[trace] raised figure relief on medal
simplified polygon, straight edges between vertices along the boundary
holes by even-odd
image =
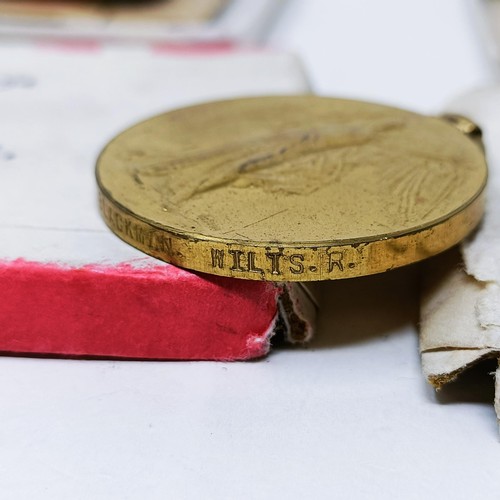
[[[227,145],[209,150],[203,150],[175,159],[163,159],[158,163],[147,165],[134,169],[133,176],[140,184],[147,186],[160,194],[166,206],[177,208],[199,196],[209,192],[234,187],[242,189],[250,188],[259,188],[273,193],[279,191],[290,194],[307,195],[314,193],[324,186],[326,179],[335,183],[335,178],[341,175],[351,149],[375,140],[378,134],[403,126],[404,122],[392,120],[381,120],[370,122],[353,122],[342,125],[322,124],[317,127],[308,129],[304,127],[279,132],[271,136],[248,140],[240,139]],[[188,184],[182,181],[190,170],[196,171],[196,181]],[[300,172],[307,165],[307,176]]]

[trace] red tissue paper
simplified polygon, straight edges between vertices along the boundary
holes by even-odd
[[[137,268],[127,265],[111,266],[86,266],[74,269],[18,260],[0,263],[0,281],[3,291],[0,306],[0,350],[6,353],[90,357],[157,359],[207,359],[228,360],[247,359],[262,356],[268,352],[270,339],[277,319],[277,302],[281,289],[270,283],[247,281],[192,273],[172,266]]]

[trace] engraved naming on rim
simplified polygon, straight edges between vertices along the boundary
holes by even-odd
[[[307,271],[314,273],[319,272],[323,273],[344,272],[344,252],[319,249],[315,252],[317,258],[312,262],[308,262],[305,254],[299,253],[293,253],[289,254],[282,249],[273,250],[269,248],[263,254],[252,251],[247,251],[235,249],[231,249],[227,250],[227,256],[224,249],[211,248],[211,267],[214,269],[226,270],[228,269],[233,272],[256,273],[263,275],[267,273],[276,276],[282,276],[285,267],[288,272],[296,275],[300,275]],[[347,265],[352,269],[355,265],[353,262]]]
[[[162,252],[166,254],[172,251],[172,239],[166,236],[157,230],[135,221],[131,218],[123,215],[101,196],[100,203],[101,212],[105,221],[111,229],[122,236],[126,240],[131,240],[138,244],[147,246],[158,252]]]

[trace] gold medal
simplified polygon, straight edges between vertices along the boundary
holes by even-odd
[[[394,108],[368,103],[305,95],[251,98],[209,103],[172,111],[135,125],[109,142],[96,163],[101,212],[107,224],[119,237],[148,254],[181,267],[236,278],[278,281],[308,281],[338,279],[378,273],[430,257],[458,243],[478,224],[483,212],[487,169],[483,152],[474,138],[475,127],[468,120],[428,117]]]

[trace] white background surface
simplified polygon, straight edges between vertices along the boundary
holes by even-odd
[[[248,363],[142,363],[0,359],[0,498],[74,499],[373,498],[435,499],[498,498],[500,494],[500,446],[492,404],[493,380],[480,371],[436,397],[420,375],[417,340],[417,268],[410,268],[386,275],[325,285],[323,314],[317,339],[308,349],[278,349],[264,361]],[[422,0],[415,2],[392,0],[299,0],[292,3],[269,37],[273,45],[295,49],[303,56],[313,84],[318,92],[379,100],[425,111],[434,111],[471,86],[487,82],[490,75],[466,7],[461,0]]]

